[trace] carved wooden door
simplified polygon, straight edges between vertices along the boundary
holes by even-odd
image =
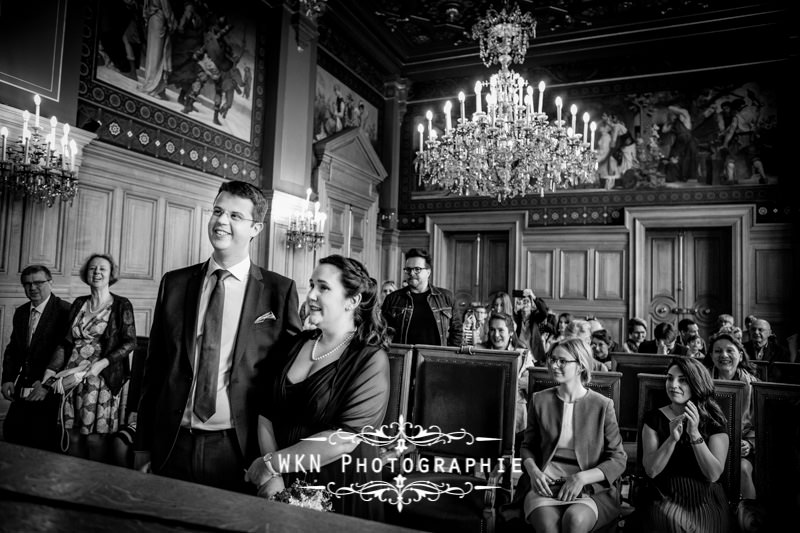
[[[648,230],[646,237],[646,291],[650,328],[649,335],[651,339],[654,326],[662,322],[670,322],[677,327],[678,320],[689,317],[698,324],[701,336],[706,339],[714,331],[716,319],[719,314],[732,312],[731,247],[731,235],[729,228],[688,228],[684,229],[664,229]]]
[[[490,295],[498,291],[508,291],[508,234],[504,232],[460,232],[447,234],[447,254],[449,269],[447,279],[452,283],[443,287],[453,291],[456,303],[456,307],[462,316],[472,302],[478,301],[488,305]]]

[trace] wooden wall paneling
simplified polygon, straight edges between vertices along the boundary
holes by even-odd
[[[588,250],[561,250],[561,269],[560,273],[561,287],[561,292],[559,296],[563,299],[568,298],[587,299],[589,294],[588,279],[589,257]]]
[[[193,206],[182,205],[169,200],[166,203],[165,221],[163,226],[164,242],[162,253],[162,274],[172,270],[184,267],[194,263],[193,250],[193,242],[198,232]]]
[[[533,290],[536,295],[546,299],[552,299],[556,293],[556,277],[554,276],[555,268],[555,253],[551,251],[528,250],[527,271],[528,286]]]
[[[367,210],[356,206],[350,205],[350,237],[349,256],[362,262],[369,269],[369,260],[371,255],[366,247],[365,239],[368,231],[367,224],[369,219]]]
[[[769,305],[782,304],[786,298],[787,286],[787,280],[791,279],[792,271],[792,250],[780,247],[762,245],[753,249],[755,268],[754,272],[753,301],[754,305]]]
[[[72,275],[78,275],[79,271],[85,260],[91,253],[109,251],[111,238],[111,224],[113,217],[113,190],[92,185],[82,185],[75,201],[75,208],[74,222],[75,230],[73,243]]]
[[[120,243],[120,275],[126,278],[154,280],[154,270],[155,251],[158,249],[156,239],[156,217],[158,204],[157,200],[124,192],[123,197],[122,225]]]
[[[208,225],[211,217],[212,207],[198,208],[199,223],[198,221],[198,232],[201,236],[197,243],[197,255],[192,262],[193,263],[204,261],[210,257],[213,251],[213,247],[212,247],[208,237]]]
[[[609,300],[622,301],[625,297],[624,285],[625,275],[625,263],[624,252],[621,250],[600,250],[594,249],[594,300]]]
[[[148,336],[152,325],[152,319],[153,307],[143,307],[140,301],[138,302],[134,310],[134,319],[137,336]]]
[[[651,253],[649,257],[651,288],[650,295],[655,296],[662,294],[673,294],[675,290],[675,285],[677,280],[676,263],[678,254],[675,245],[676,241],[671,238],[661,238],[653,237],[652,242]]]
[[[330,216],[329,221],[328,240],[329,250],[331,254],[339,254],[346,255],[345,251],[348,246],[347,240],[349,236],[347,234],[349,222],[350,212],[349,206],[341,201],[330,198],[329,202]]]
[[[59,202],[49,208],[44,204],[26,201],[24,209],[24,216],[20,265],[37,264],[46,265],[54,276],[64,274],[64,253],[67,246],[65,241],[66,229],[66,210],[69,206]]]

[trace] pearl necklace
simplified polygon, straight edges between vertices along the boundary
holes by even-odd
[[[354,329],[342,342],[327,352],[317,357],[315,354],[321,335],[316,339],[312,347],[311,356],[311,360],[316,362],[325,358],[331,355],[350,342],[354,335],[356,331]]]

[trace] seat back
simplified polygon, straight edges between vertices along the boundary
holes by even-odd
[[[419,454],[426,455],[459,458],[488,458],[495,459],[513,454],[515,410],[519,354],[515,352],[476,350],[471,353],[460,353],[458,348],[416,345],[418,359],[415,371],[412,422],[421,429],[430,432],[440,431],[442,435],[449,435],[453,438],[443,438],[429,446],[418,447]]]
[[[768,365],[768,381],[778,383],[791,384],[800,385],[800,363],[780,362],[773,362]]]
[[[724,471],[718,482],[723,486],[730,503],[734,504],[739,501],[741,462],[740,464],[741,417],[745,404],[745,392],[747,386],[744,382],[714,379],[715,398],[727,420],[727,431],[729,439],[729,449],[725,461]],[[640,436],[643,425],[644,414],[653,409],[670,404],[665,388],[666,374],[641,374],[637,377],[639,382],[638,419],[638,431]],[[645,475],[642,463],[643,454],[642,445],[642,438],[637,438],[637,472],[641,477]]]
[[[408,418],[412,368],[414,356],[413,346],[401,344],[391,344],[387,352],[390,368],[390,388],[388,405],[383,424],[387,433],[393,435],[398,429],[389,427],[393,422],[397,422],[402,414],[404,419]]]
[[[772,517],[783,516],[794,513],[800,503],[800,487],[797,480],[800,479],[800,385],[765,382],[752,383],[754,406],[754,421],[756,432],[755,480],[758,498],[767,508],[767,515]]]
[[[754,375],[761,381],[771,381],[769,377],[769,367],[770,365],[768,361],[758,360],[752,361],[751,359],[750,363],[754,366]]]
[[[622,374],[619,372],[592,372],[592,378],[587,387],[611,399],[614,403],[614,408],[619,421],[620,397],[620,389]],[[528,390],[531,395],[536,392],[550,388],[558,385],[548,370],[540,367],[529,370],[528,379]]]
[[[611,357],[617,364],[616,371],[622,374],[620,388],[620,409],[618,413],[619,426],[625,441],[637,440],[629,435],[638,435],[638,412],[637,407],[639,396],[639,387],[638,374],[642,373],[657,374],[662,374],[666,373],[668,365],[673,356],[667,355],[620,353],[611,353]]]

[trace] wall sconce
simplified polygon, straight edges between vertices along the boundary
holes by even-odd
[[[324,228],[327,217],[326,213],[320,213],[320,201],[314,202],[314,210],[310,210],[310,198],[312,191],[310,188],[306,190],[307,195],[302,209],[291,216],[289,227],[287,231],[287,247],[294,247],[300,249],[305,248],[309,251],[315,251],[321,247],[325,242],[324,233]]]
[[[49,208],[58,200],[71,202],[77,191],[78,181],[75,163],[78,149],[75,140],[69,137],[70,125],[65,123],[62,129],[63,135],[58,143],[56,134],[58,123],[56,117],[50,117],[50,133],[44,136],[44,128],[40,126],[40,110],[41,98],[38,94],[34,96],[35,112],[31,126],[31,113],[27,110],[22,112],[22,134],[16,142],[9,142],[9,131],[7,127],[0,127],[0,140],[2,147],[0,154],[0,180],[3,192],[10,192],[22,196],[27,196],[37,202],[45,202]]]

